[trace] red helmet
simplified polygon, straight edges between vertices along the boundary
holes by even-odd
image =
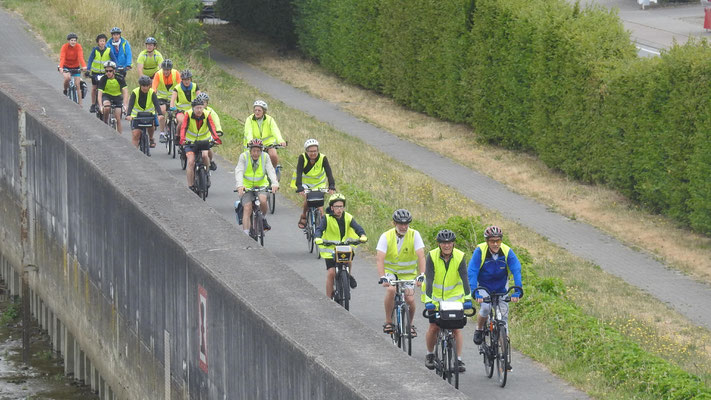
[[[487,239],[493,237],[497,237],[502,238],[503,234],[502,230],[498,226],[494,226],[492,225],[485,229],[484,233],[484,237]]]

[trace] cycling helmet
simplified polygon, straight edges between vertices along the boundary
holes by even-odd
[[[262,100],[256,100],[253,105],[253,107],[257,107],[258,106],[260,107],[266,112],[268,108],[268,106],[266,102]]]
[[[336,194],[331,195],[329,199],[329,206],[332,206],[335,202],[340,201],[342,201],[345,207],[346,201],[346,199],[344,195],[339,193],[334,193]]]
[[[142,75],[138,80],[139,87],[140,86],[151,86],[152,84],[152,79],[146,75]]]
[[[436,238],[437,242],[441,243],[444,242],[454,242],[456,239],[456,234],[450,230],[448,229],[444,229],[440,231],[439,231]]]
[[[408,224],[412,221],[412,216],[410,212],[408,210],[404,209],[397,209],[393,214],[393,221],[397,223]]]
[[[67,42],[68,41],[72,39],[78,39],[78,37],[76,33],[72,32],[68,34],[66,38],[67,38]]]
[[[198,94],[197,93],[196,100],[199,100],[206,104],[209,102],[209,97],[207,93],[203,92],[202,92]]]
[[[304,150],[308,149],[308,147],[315,146],[317,146],[318,148],[319,144],[318,141],[315,139],[311,138],[311,139],[306,140],[304,144]]]
[[[113,61],[106,61],[104,64],[104,68],[112,68],[116,69],[117,68],[117,64]]]
[[[190,79],[192,78],[192,74],[190,70],[188,69],[184,69],[186,70],[181,71],[180,75],[181,79]]]
[[[263,142],[261,139],[255,138],[256,139],[251,139],[248,143],[248,147],[251,149],[253,147],[263,148]]]
[[[173,63],[171,59],[165,59],[161,64],[161,68],[169,70],[173,68]]]
[[[491,237],[497,237],[502,238],[503,234],[502,229],[497,226],[492,226],[494,225],[487,227],[484,232],[484,237],[487,239]]]
[[[145,44],[152,44],[157,45],[157,40],[153,37],[149,37],[145,39]]]
[[[120,34],[122,33],[122,31],[119,27],[115,27],[111,29],[110,33],[113,34],[117,33]]]
[[[192,100],[191,105],[192,107],[199,106],[204,106],[204,102],[201,100],[197,98],[197,95],[196,98]]]
[[[101,33],[102,34],[97,35],[96,40],[97,44],[100,39],[108,40],[107,36],[105,34]]]

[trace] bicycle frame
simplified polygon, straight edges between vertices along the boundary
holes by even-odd
[[[396,325],[391,336],[394,345],[411,355],[412,352],[411,345],[412,336],[410,331],[412,323],[410,317],[409,306],[405,300],[405,293],[402,287],[409,284],[414,284],[418,279],[408,280],[399,280],[389,280],[388,283],[396,288],[393,311],[394,317],[392,318]]]
[[[344,242],[328,241],[323,241],[324,245],[334,245],[335,275],[333,297],[336,302],[341,305],[347,310],[349,310],[350,302],[350,285],[349,281],[351,267],[355,252],[355,247],[361,242],[353,239],[348,239]]]

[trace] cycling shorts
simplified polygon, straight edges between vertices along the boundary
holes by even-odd
[[[114,107],[119,108],[123,106],[123,95],[113,96],[106,93],[102,93],[102,103],[108,101],[114,106]]]
[[[243,207],[247,204],[251,203],[254,200],[257,193],[253,192],[245,192],[240,201]],[[266,192],[261,192],[258,194],[266,196]],[[264,199],[266,202],[266,197]]]
[[[103,73],[91,73],[90,75],[92,83],[94,86],[98,86],[99,82],[99,80],[103,75]]]
[[[163,105],[167,105],[165,106],[169,107],[171,99],[163,99],[159,98],[158,100],[158,104],[162,106]]]
[[[81,74],[81,68],[73,68],[63,67],[63,69],[62,69],[64,73],[70,73],[72,77],[79,77]]]

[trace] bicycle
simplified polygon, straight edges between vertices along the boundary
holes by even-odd
[[[141,129],[141,134],[139,140],[139,150],[149,157],[151,156],[150,151],[150,147],[149,138],[148,134],[147,129],[153,127],[154,125],[155,118],[154,114],[147,112],[138,112],[136,117],[134,118],[135,124],[135,128]]]
[[[454,379],[454,385],[458,390],[459,380],[459,373],[458,356],[455,336],[453,331],[457,329],[462,329],[466,324],[467,321],[462,302],[456,301],[440,301],[438,311],[425,309],[422,314],[425,318],[436,317],[436,324],[440,327],[434,351],[435,358],[434,359],[436,373],[451,384]]]
[[[510,302],[510,292],[515,289],[519,290],[520,297],[523,297],[523,289],[518,286],[513,286],[503,293],[490,293],[488,289],[480,286],[475,289],[474,293],[479,290],[483,290],[487,295],[483,301],[491,304],[490,314],[486,323],[483,335],[484,340],[479,346],[479,352],[483,357],[485,373],[489,379],[493,376],[494,364],[496,364],[497,375],[499,384],[502,389],[506,384],[507,378],[507,374],[511,366],[511,355],[510,342],[507,331],[507,326],[503,318],[503,313],[500,306],[501,301]]]
[[[323,207],[325,194],[329,190],[324,188],[318,189],[305,189],[304,192],[306,195],[308,207],[306,217],[306,225],[303,229],[307,240],[307,248],[309,249],[309,253],[313,253],[315,246],[315,233],[317,228],[320,224],[322,215],[320,209],[318,208]],[[320,257],[320,253],[316,250],[317,258],[318,260]]]
[[[208,192],[210,185],[210,178],[209,165],[205,165],[203,162],[202,151],[208,150],[213,146],[213,142],[209,140],[202,140],[193,142],[186,141],[185,144],[193,146],[193,150],[195,154],[195,167],[194,182],[192,188],[195,193],[204,201],[205,201],[208,196]],[[187,155],[186,157],[186,165],[187,163]],[[183,148],[183,155],[185,152]]]
[[[78,104],[79,102],[78,94],[78,90],[74,81],[74,77],[72,75],[69,80],[69,86],[67,90],[66,95],[68,97],[74,102]],[[76,69],[62,68],[62,72],[67,72],[71,75],[77,73],[81,69]]]
[[[411,344],[412,340],[411,330],[412,326],[412,322],[410,319],[409,305],[405,302],[404,295],[403,286],[410,285],[414,285],[418,279],[408,280],[398,280],[396,275],[394,280],[387,280],[391,286],[395,286],[396,290],[394,301],[394,307],[391,314],[391,319],[395,324],[395,328],[391,334],[390,333],[393,344],[411,356],[412,352]],[[385,278],[381,278],[377,284],[382,284]]]
[[[176,158],[177,138],[177,120],[175,116],[176,112],[172,110],[168,110],[165,123],[167,128],[166,143],[167,150],[169,155],[173,154],[172,155],[173,158]],[[182,168],[185,169],[185,167]]]
[[[260,208],[261,202],[259,199],[259,192],[266,192],[267,196],[272,192],[270,187],[263,188],[258,187],[245,190],[243,193],[254,192],[254,197],[252,200],[252,211],[250,217],[250,225],[249,236],[256,241],[262,246],[264,246],[264,239],[265,235],[264,224],[264,216]],[[238,224],[241,224],[241,218],[239,214],[244,209],[237,204],[242,200],[237,200],[235,203],[235,211]],[[235,188],[234,192],[238,192]]]
[[[271,194],[268,194],[267,199],[269,207],[270,213],[274,214],[275,210],[276,200],[276,193],[272,192]],[[282,167],[279,163],[278,165],[274,166],[278,182],[281,180],[281,171]],[[269,145],[264,147],[264,151],[268,151],[270,149],[280,149],[285,147],[278,144]]]
[[[358,240],[349,238],[342,242],[334,241],[322,241],[324,245],[334,245],[335,273],[333,299],[347,310],[349,310],[351,294],[350,293],[350,270],[354,254],[355,246],[362,243]]]

